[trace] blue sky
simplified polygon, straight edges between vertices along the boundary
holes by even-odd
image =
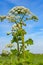
[[[27,22],[27,27],[25,28],[27,32],[27,36],[26,34],[25,39],[32,38],[34,41],[34,45],[28,47],[30,50],[30,52],[35,53],[43,53],[43,0],[0,0],[0,15],[7,15],[8,11],[12,8],[16,6],[24,6],[30,9],[30,11],[31,11],[36,15],[37,15],[39,19],[37,23],[33,21]],[[6,19],[5,21],[1,23],[0,21],[0,51],[1,53],[2,49],[5,49],[5,45],[10,42],[11,38],[11,36],[7,36],[6,33],[11,30],[11,25],[13,24],[9,23],[8,22]]]

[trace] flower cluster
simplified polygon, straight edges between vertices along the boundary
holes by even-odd
[[[7,44],[6,47],[11,48],[15,45],[11,43],[9,44]]]
[[[18,6],[14,7],[14,8],[10,10],[9,15],[13,14],[17,15],[18,14],[31,14],[30,10],[29,9],[24,7],[25,6]]]
[[[31,13],[29,9],[24,7],[25,6],[17,6],[13,8],[9,11],[7,19],[11,21],[12,22],[18,22],[22,21],[23,22],[27,20],[28,20],[28,19],[32,14],[33,16],[32,11]]]
[[[9,52],[5,50],[2,50],[2,54],[9,54]]]
[[[3,21],[6,17],[7,16],[0,16],[0,20]]]
[[[15,31],[19,29],[20,27],[21,29],[21,25],[18,23],[19,24],[14,24],[12,27],[12,31]]]
[[[15,23],[12,27],[12,31],[14,31],[18,29],[17,25]]]

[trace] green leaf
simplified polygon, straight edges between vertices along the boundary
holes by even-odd
[[[29,19],[31,20],[38,21],[38,17],[34,15],[32,15]]]
[[[18,50],[14,49],[9,50],[14,54],[18,53],[17,52],[17,51]]]
[[[25,23],[21,21],[20,24],[21,25],[26,26],[26,24]]]
[[[12,41],[11,39],[11,43],[17,42],[17,36],[13,36]]]
[[[33,44],[33,40],[31,39],[29,39],[24,42],[28,45],[30,44],[31,46]]]

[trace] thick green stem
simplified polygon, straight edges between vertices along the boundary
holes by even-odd
[[[17,47],[18,53],[19,55],[19,43],[17,43]]]
[[[17,53],[18,59],[19,61],[19,44],[17,40],[17,49],[18,55]]]
[[[24,34],[22,34],[22,43],[23,53],[23,57],[25,57],[25,52],[24,54],[25,49],[24,40]]]

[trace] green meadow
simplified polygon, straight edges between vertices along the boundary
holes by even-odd
[[[26,61],[25,64],[26,65],[43,65],[43,54],[35,54],[29,53],[28,56],[30,57],[27,57],[27,63],[29,64],[26,64]],[[0,65],[24,65],[22,64],[23,62],[22,63],[23,59],[22,57],[19,61],[20,62],[17,62],[17,58],[16,58],[13,56],[12,55],[12,60],[8,55],[6,56],[1,56],[0,54]],[[17,64],[18,63],[20,64]]]

